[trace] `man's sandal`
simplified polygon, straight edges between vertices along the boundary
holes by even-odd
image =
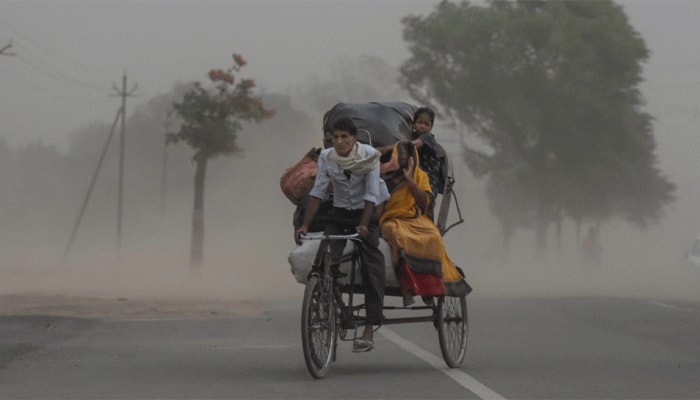
[[[355,352],[367,352],[373,349],[374,345],[372,340],[367,340],[363,339],[359,338],[361,339],[355,339],[354,342],[352,351]]]

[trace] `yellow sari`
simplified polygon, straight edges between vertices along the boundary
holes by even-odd
[[[405,181],[396,187],[385,204],[383,213],[380,218],[381,236],[405,259],[411,270],[422,273],[430,273],[441,277],[446,284],[461,281],[463,277],[447,254],[442,236],[433,221],[425,215],[424,210],[420,209],[408,186]],[[426,192],[431,193],[428,175],[418,167],[417,154],[414,154],[416,167],[413,178],[417,186]],[[392,155],[392,159],[397,157],[397,150],[395,145]]]

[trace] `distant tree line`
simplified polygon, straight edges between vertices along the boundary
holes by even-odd
[[[455,121],[484,142],[486,149],[463,147],[464,160],[475,176],[484,178],[491,211],[500,223],[506,245],[519,228],[536,232],[538,252],[544,251],[548,229],[554,225],[560,237],[563,221],[597,224],[620,217],[642,228],[657,221],[674,198],[675,187],[658,168],[651,116],[643,111],[643,99],[639,90],[643,62],[650,56],[644,41],[630,25],[622,8],[608,1],[491,1],[485,6],[443,1],[428,16],[409,16],[404,19],[404,38],[411,54],[398,71],[375,56],[341,62],[328,79],[313,78],[286,94],[263,93],[259,96],[266,106],[277,111],[275,117],[257,126],[244,123],[246,134],[256,135],[269,157],[265,163],[282,171],[303,154],[287,154],[285,142],[321,144],[321,115],[336,102],[396,101],[411,98],[418,104],[435,106],[442,119]],[[109,130],[107,123],[95,122],[73,135],[67,153],[38,141],[13,151],[0,136],[0,233],[26,218],[42,223],[51,215],[75,213]],[[164,154],[169,154],[167,190],[171,193],[191,193],[194,174],[192,162],[198,159],[189,147],[166,145],[166,132],[177,133],[182,121],[172,121],[174,104],[186,105],[186,93],[197,94],[195,83],[175,83],[171,92],[155,96],[128,113],[126,158],[127,192],[139,194],[141,214],[156,214]],[[110,200],[117,174],[108,168],[100,178],[104,187],[93,207],[105,215],[112,212]],[[217,185],[231,174],[231,161],[213,164],[207,175]],[[216,75],[215,81],[226,83],[225,75]],[[234,136],[229,149],[238,149]]]
[[[630,24],[622,8],[611,1],[509,1],[493,0],[485,6],[443,1],[427,16],[409,16],[404,19],[404,36],[412,56],[401,66],[401,84],[421,103],[432,104],[464,125],[487,145],[487,151],[464,147],[464,160],[475,175],[485,177],[492,212],[500,221],[506,247],[517,228],[535,229],[538,253],[544,252],[548,227],[554,225],[560,237],[563,219],[570,218],[579,226],[583,222],[599,223],[619,216],[643,228],[661,217],[664,208],[674,200],[675,185],[660,172],[655,154],[656,144],[652,130],[652,117],[642,109],[643,101],[638,85],[642,80],[642,63],[650,57],[645,42]]]

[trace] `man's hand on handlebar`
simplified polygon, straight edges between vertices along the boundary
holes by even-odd
[[[307,227],[303,225],[297,229],[294,234],[294,238],[295,242],[297,245],[301,245],[302,241],[301,240],[301,236],[307,234],[308,232],[308,227]]]
[[[364,238],[365,237],[369,234],[367,226],[361,225],[360,225],[356,227],[356,230],[360,238]]]

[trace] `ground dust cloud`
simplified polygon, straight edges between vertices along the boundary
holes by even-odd
[[[96,190],[70,253],[64,260],[63,251],[85,188],[83,175],[68,201],[61,203],[49,198],[34,201],[32,211],[20,216],[3,213],[2,250],[0,289],[5,294],[32,293],[121,298],[165,298],[294,302],[300,300],[303,290],[290,273],[287,256],[294,247],[291,221],[294,207],[279,190],[279,178],[286,168],[296,162],[313,146],[321,146],[320,115],[294,127],[297,136],[292,141],[283,136],[289,132],[278,127],[288,124],[253,126],[239,137],[244,152],[241,156],[211,160],[205,197],[205,260],[200,269],[194,271],[188,266],[192,195],[190,186],[194,167],[177,171],[188,183],[167,194],[165,210],[161,216],[157,192],[148,188],[157,186],[157,172],[150,175],[132,171],[127,180],[121,253],[116,253],[113,191],[102,188]],[[694,228],[673,210],[659,223],[642,232],[621,221],[606,222],[601,226],[602,260],[600,266],[582,263],[580,252],[581,235],[577,237],[573,223],[565,221],[560,247],[551,229],[546,254],[538,258],[534,253],[534,232],[518,231],[509,251],[504,253],[496,221],[490,213],[481,181],[474,179],[457,155],[454,161],[457,195],[465,222],[452,228],[445,238],[449,255],[466,273],[477,297],[570,296],[615,296],[649,298],[699,299],[700,271],[686,264],[683,254],[692,239],[688,234]],[[114,180],[104,178],[103,185],[113,184]],[[456,220],[456,210],[453,206],[450,219]]]

